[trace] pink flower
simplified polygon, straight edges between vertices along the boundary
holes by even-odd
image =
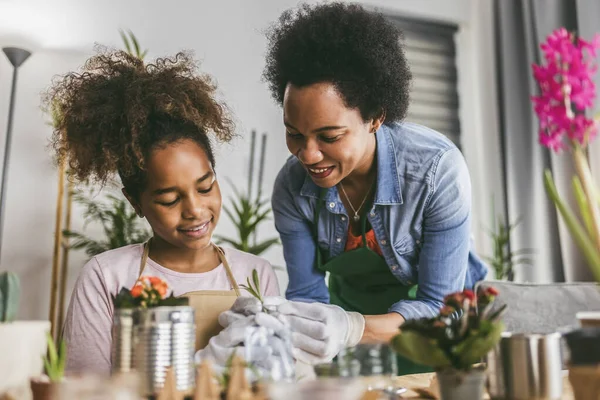
[[[600,35],[596,35],[591,42],[586,41],[580,38],[576,38],[564,28],[560,28],[549,35],[545,43],[540,46],[544,55],[545,65],[532,65],[533,75],[539,85],[540,94],[531,98],[540,123],[539,140],[541,144],[557,152],[570,146],[573,141],[585,146],[596,136],[597,128],[593,120],[585,116],[585,111],[594,105],[596,87],[592,79],[597,69],[593,59],[600,48]]]

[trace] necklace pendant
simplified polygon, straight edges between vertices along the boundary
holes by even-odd
[[[353,219],[356,223],[357,222],[360,220],[360,215],[357,213],[355,213],[354,217],[353,215]]]

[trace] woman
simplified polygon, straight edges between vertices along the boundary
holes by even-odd
[[[50,89],[47,100],[59,113],[60,119],[53,136],[53,145],[59,160],[67,160],[74,177],[82,181],[90,179],[103,183],[115,173],[120,177],[125,195],[139,216],[147,220],[154,234],[149,243],[126,246],[97,255],[84,266],[76,283],[68,311],[64,332],[68,348],[67,371],[109,374],[113,304],[111,299],[122,287],[131,288],[141,275],[157,276],[167,281],[175,296],[186,295],[199,316],[211,313],[214,317],[197,322],[197,345],[202,348],[218,328],[217,313],[228,310],[240,294],[237,282],[244,282],[257,268],[263,294],[274,296],[279,294],[278,284],[271,265],[261,258],[229,248],[221,249],[213,244],[212,235],[219,220],[222,198],[214,167],[215,161],[211,143],[211,135],[224,142],[232,138],[232,125],[223,106],[213,99],[215,88],[208,77],[197,72],[194,61],[183,52],[170,59],[160,59],[149,65],[121,51],[97,55],[88,60],[81,73],[70,73]],[[210,357],[222,364],[241,341],[239,320],[228,328],[238,326],[238,334],[224,332],[199,355]]]
[[[403,122],[409,103],[410,74],[397,29],[381,15],[366,11],[358,5],[329,3],[315,6],[303,6],[296,11],[284,13],[270,33],[265,77],[276,101],[282,105],[287,144],[292,155],[280,172],[275,183],[272,200],[275,223],[282,242],[289,278],[286,297],[293,301],[279,307],[282,313],[290,315],[299,357],[314,363],[327,361],[343,347],[370,341],[389,341],[405,320],[435,316],[446,294],[471,287],[486,276],[486,268],[470,249],[471,201],[470,177],[463,156],[453,143],[441,134],[425,127]],[[401,374],[412,371],[411,366],[403,364]],[[328,287],[323,278],[328,271],[330,275]],[[317,302],[340,306],[325,306]]]

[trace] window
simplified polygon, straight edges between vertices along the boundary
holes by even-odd
[[[456,52],[454,38],[457,29],[456,25],[420,21],[396,16],[388,16],[404,33],[405,51],[413,77],[413,81],[411,89],[411,100],[406,120],[424,125],[446,135],[460,148],[460,138],[459,103],[457,83],[457,71],[455,59]]]

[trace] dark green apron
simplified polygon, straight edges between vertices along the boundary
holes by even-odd
[[[358,312],[364,315],[379,315],[388,313],[389,307],[398,301],[416,298],[417,285],[407,286],[402,284],[391,272],[384,258],[368,248],[365,233],[367,219],[366,214],[361,218],[363,246],[353,250],[345,252],[323,264],[320,250],[317,245],[316,257],[317,267],[324,272],[329,272],[329,283],[330,303],[340,306],[345,310]],[[402,375],[432,371],[430,368],[418,365],[398,355],[398,374]],[[318,219],[325,192],[322,188],[316,207],[315,220],[315,237],[318,244]]]

